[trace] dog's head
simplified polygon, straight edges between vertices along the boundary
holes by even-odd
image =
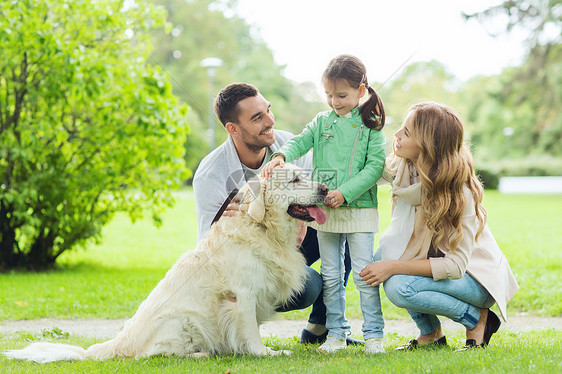
[[[305,221],[315,221],[322,225],[326,220],[326,216],[322,209],[316,205],[323,202],[328,192],[328,187],[322,183],[314,182],[306,175],[305,171],[291,164],[286,164],[283,168],[274,168],[272,177],[268,179],[257,178],[250,181],[240,190],[239,195],[242,202],[248,204],[247,212],[256,222],[262,222],[268,210],[285,210],[292,217]]]

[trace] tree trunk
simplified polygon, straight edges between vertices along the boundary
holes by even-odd
[[[57,237],[49,229],[47,234],[45,235],[46,229],[42,228],[40,232],[27,255],[27,267],[32,270],[45,270],[53,267],[55,260],[53,253],[54,238]]]
[[[52,268],[55,262],[55,258],[53,254],[54,235],[51,233],[47,235],[39,235],[32,246],[30,251],[26,253],[20,249],[17,241],[15,229],[11,226],[11,210],[4,203],[0,203],[0,271],[8,271],[6,270],[21,268],[29,270],[43,270]],[[40,232],[43,234],[44,230]]]

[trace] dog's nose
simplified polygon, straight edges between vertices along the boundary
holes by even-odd
[[[324,184],[320,184],[319,189],[320,194],[324,196],[326,196],[329,190],[329,188],[328,186]]]

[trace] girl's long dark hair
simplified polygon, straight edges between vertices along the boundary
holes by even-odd
[[[385,124],[385,112],[382,100],[375,90],[368,84],[366,73],[366,69],[363,63],[355,56],[343,54],[336,57],[330,61],[323,74],[322,79],[333,82],[340,79],[346,80],[351,87],[358,89],[364,83],[369,95],[368,100],[360,107],[360,111],[363,122],[367,127],[377,130],[382,130]]]

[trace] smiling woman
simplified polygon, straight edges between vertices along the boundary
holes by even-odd
[[[394,155],[390,157],[387,170],[391,177],[394,205],[391,224],[381,236],[377,260],[361,271],[360,276],[370,285],[377,286],[383,283],[386,294],[395,305],[407,309],[420,330],[419,336],[402,346],[400,350],[410,350],[422,345],[445,346],[447,342],[437,315],[442,315],[462,324],[466,329],[466,343],[464,349],[487,346],[492,335],[500,328],[501,320],[489,308],[496,303],[502,316],[506,321],[506,305],[519,288],[506,258],[499,248],[486,223],[487,214],[482,205],[483,187],[475,174],[471,154],[463,142],[464,129],[461,120],[453,109],[441,104],[429,102],[413,105],[402,128],[396,134]]]
[[[415,163],[419,155],[420,149],[418,145],[412,137],[410,129],[412,125],[411,123],[413,115],[409,115],[404,122],[403,126],[395,133],[394,146],[394,151],[396,155],[403,158],[408,159]]]

